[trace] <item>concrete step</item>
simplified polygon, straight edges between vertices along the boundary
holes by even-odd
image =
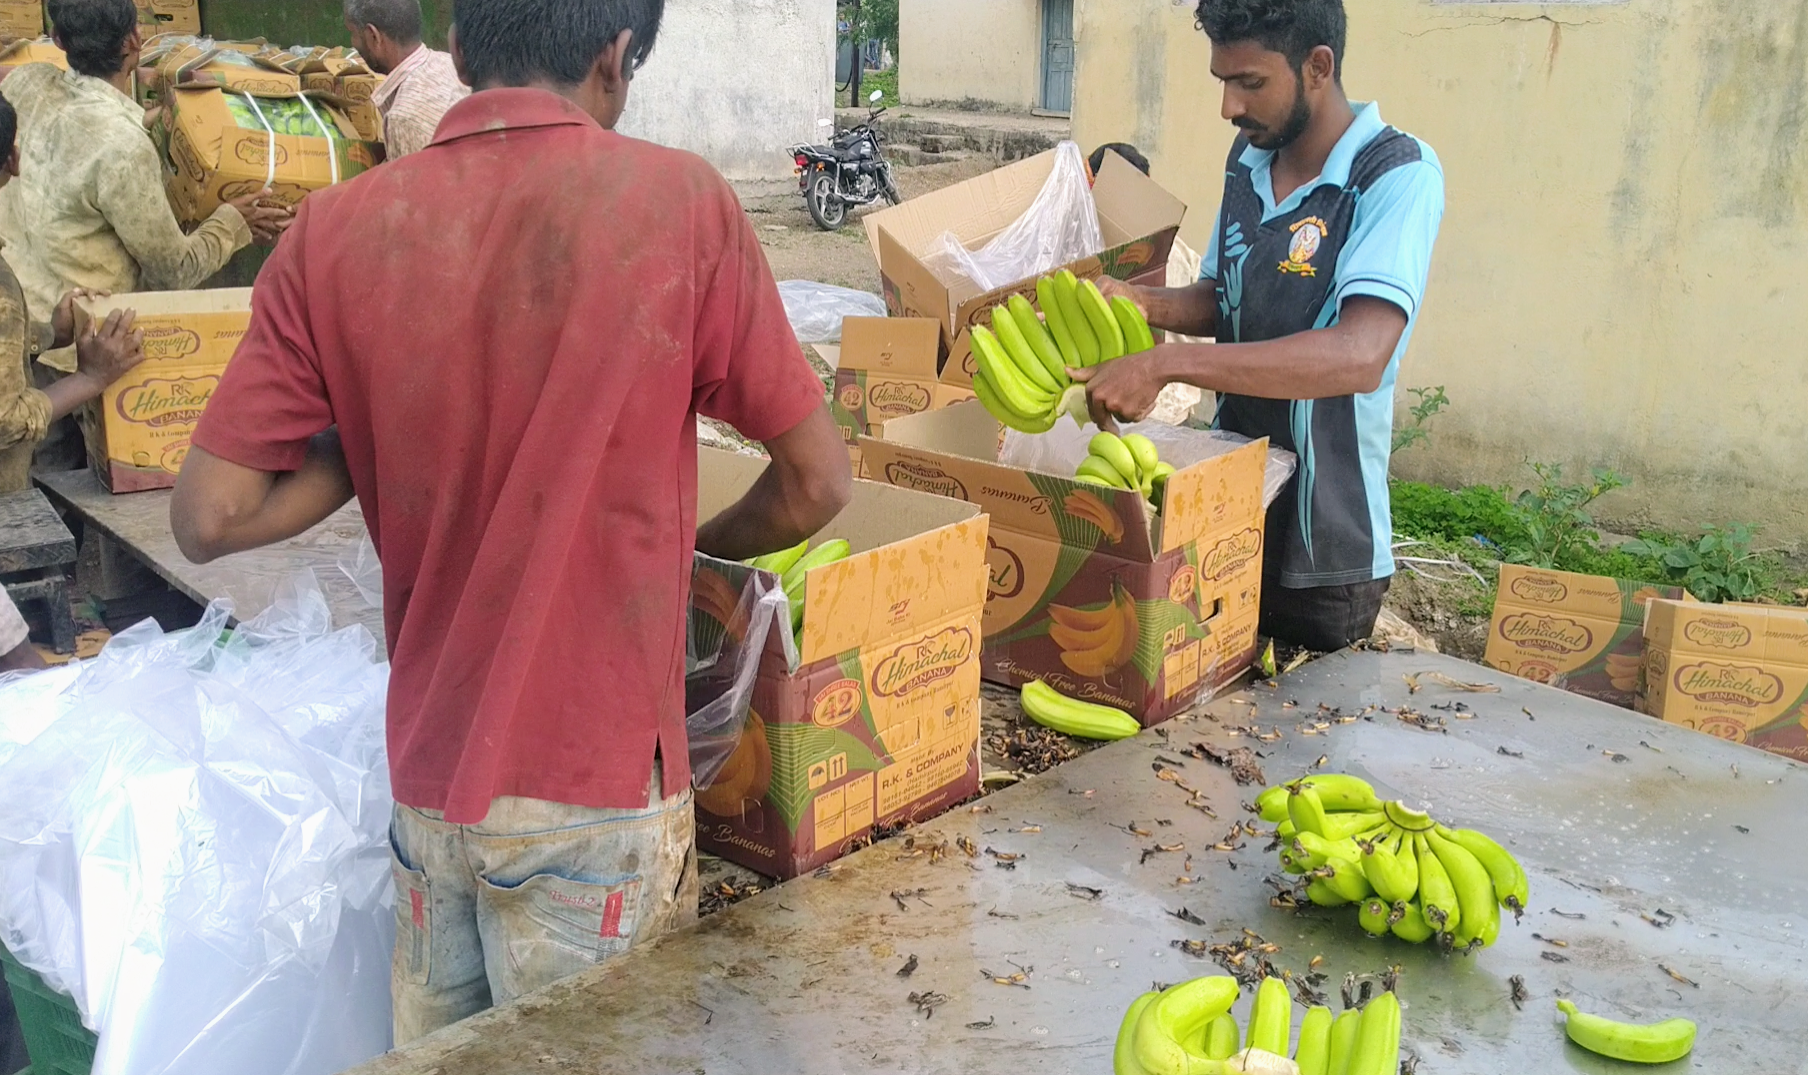
[[[972,153],[964,150],[950,151],[934,150],[925,146],[896,142],[888,142],[884,147],[885,156],[895,164],[902,167],[915,167],[928,165],[949,163],[971,157]]]
[[[1070,137],[1071,126],[1067,121],[1023,114],[916,109],[906,106],[881,118],[881,130],[889,148],[904,143],[925,154],[946,154],[961,151],[986,155],[1002,164],[1029,157],[1055,147],[1059,142]],[[837,126],[844,128],[865,121],[866,112],[846,109],[837,112]]]

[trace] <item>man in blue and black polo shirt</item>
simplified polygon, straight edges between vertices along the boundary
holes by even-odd
[[[1223,85],[1223,116],[1241,130],[1228,160],[1223,201],[1197,284],[1180,290],[1100,283],[1137,301],[1157,329],[1218,339],[1217,345],[1174,343],[1084,371],[1095,420],[1142,418],[1166,383],[1182,382],[1221,393],[1218,426],[1298,453],[1299,473],[1270,511],[1262,606],[1263,634],[1325,652],[1370,635],[1395,569],[1387,482],[1397,369],[1418,313],[1444,205],[1443,176],[1436,156],[1426,144],[1385,124],[1375,103],[1351,105],[1340,83],[1347,22],[1342,0],[1199,0],[1196,18],[1212,43],[1212,72]]]

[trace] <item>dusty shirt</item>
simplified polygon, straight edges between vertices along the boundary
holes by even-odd
[[[224,205],[190,234],[184,234],[166,198],[162,162],[143,124],[143,110],[104,81],[43,63],[14,70],[0,89],[18,112],[21,173],[0,190],[0,235],[31,310],[49,311],[70,288],[83,287],[122,293],[193,288],[221,269],[234,252],[251,242],[250,230],[236,210]],[[66,351],[46,364],[72,370],[73,355]]]
[[[44,438],[50,424],[51,402],[44,392],[34,387],[29,364],[33,357],[52,341],[48,322],[32,323],[20,284],[5,260],[0,258],[0,494],[20,491],[29,487],[29,471],[35,446]],[[0,638],[0,654],[9,649]]]
[[[432,142],[440,121],[448,110],[471,92],[459,79],[450,54],[431,49],[422,45],[389,74],[372,94],[372,100],[384,116],[384,139],[386,159],[393,160],[422,149]]]

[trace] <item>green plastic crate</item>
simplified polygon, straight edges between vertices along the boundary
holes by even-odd
[[[0,945],[0,970],[8,984],[16,1013],[21,1026],[31,1064],[21,1075],[90,1075],[97,1044],[97,1036],[85,1028],[72,998],[49,988],[36,974],[18,963],[4,945]]]

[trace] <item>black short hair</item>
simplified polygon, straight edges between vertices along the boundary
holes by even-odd
[[[123,45],[138,27],[138,12],[133,0],[48,0],[47,12],[56,34],[61,41],[71,68],[79,73],[100,78],[108,78],[119,73],[124,67]]]
[[[12,104],[4,96],[0,94],[0,162],[10,155],[16,144],[17,122],[16,112]]]
[[[1115,142],[1099,146],[1090,154],[1089,163],[1092,174],[1096,177],[1103,165],[1107,151],[1114,152],[1147,176],[1150,172],[1150,165],[1146,157],[1133,146],[1127,143]]]
[[[453,22],[465,70],[473,87],[524,85],[541,79],[568,86],[583,82],[601,52],[625,29],[633,32],[623,70],[631,73],[645,62],[655,43],[665,4],[663,0],[454,0]]]
[[[1283,53],[1298,72],[1312,51],[1321,45],[1330,47],[1335,57],[1334,76],[1340,81],[1347,36],[1347,18],[1343,0],[1199,0],[1196,10],[1196,23],[1216,45],[1254,40],[1267,50]]]
[[[422,37],[423,20],[419,0],[344,0],[344,15],[347,20],[358,26],[373,26],[393,41],[405,45],[419,44]]]

